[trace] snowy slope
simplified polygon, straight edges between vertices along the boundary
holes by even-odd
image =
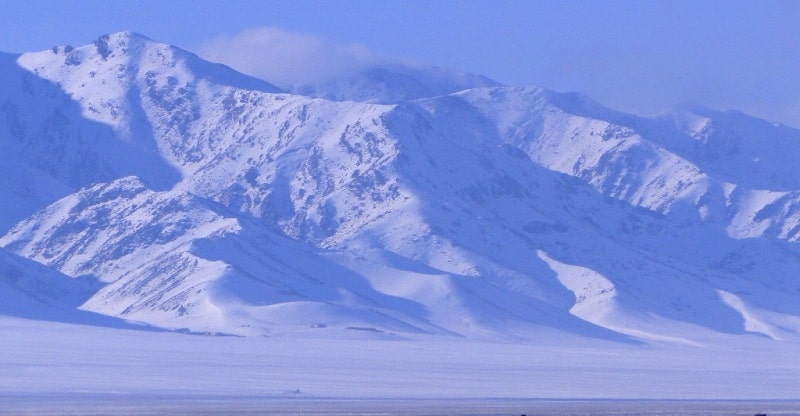
[[[799,180],[790,160],[800,132],[737,114],[690,108],[648,119],[613,112],[581,95],[556,93],[537,87],[503,87],[450,72],[431,72],[418,81],[375,76],[395,96],[363,96],[383,90],[370,81],[316,86],[310,93],[341,102],[285,93],[272,86],[134,33],[123,32],[102,37],[92,45],[1,57],[7,88],[0,89],[0,147],[7,156],[0,160],[0,172],[15,172],[19,179],[0,185],[4,198],[0,248],[41,264],[60,276],[88,276],[103,284],[79,303],[81,309],[171,329],[249,335],[281,333],[390,338],[429,335],[530,339],[567,333],[622,342],[652,341],[697,344],[721,334],[754,335],[780,340],[797,339],[800,332]]]
[[[36,262],[15,255],[4,249],[0,249],[0,299],[4,300],[0,306],[0,315],[36,321],[48,321],[72,324],[98,326],[119,329],[156,330],[156,328],[140,323],[123,320],[105,315],[77,309],[79,305],[94,295],[104,285],[89,276],[80,276],[72,278]]]

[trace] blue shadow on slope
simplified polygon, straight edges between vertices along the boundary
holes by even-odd
[[[0,248],[0,315],[33,320],[40,320],[71,324],[113,328],[150,331],[164,331],[154,327],[130,322],[120,319],[88,311],[77,308],[104,285],[88,275],[73,279],[55,270],[28,259],[23,258]]]
[[[196,240],[191,248],[193,253],[206,259],[223,261],[233,268],[217,285],[218,289],[253,306],[265,306],[291,302],[313,302],[345,309],[367,320],[376,319],[385,323],[384,328],[412,333],[450,333],[429,322],[427,309],[419,303],[404,298],[388,295],[374,289],[364,277],[326,258],[321,251],[271,230],[260,221],[239,215],[240,222],[245,226],[241,232],[216,239]],[[225,208],[211,201],[207,201],[213,208],[224,212]]]
[[[685,209],[668,216],[630,205],[602,194],[580,179],[550,170],[536,164],[522,152],[509,152],[494,125],[468,104],[454,96],[422,103],[428,110],[410,105],[396,108],[388,123],[403,129],[402,134],[417,139],[404,141],[399,167],[404,182],[429,203],[423,205],[423,213],[434,233],[469,251],[523,275],[547,294],[548,301],[539,300],[511,291],[501,291],[494,302],[489,294],[508,285],[507,277],[492,270],[483,270],[480,279],[467,277],[459,280],[469,295],[497,304],[495,316],[534,322],[577,333],[619,340],[625,337],[570,315],[568,310],[577,299],[557,281],[555,273],[535,254],[540,250],[565,263],[591,269],[614,283],[619,304],[633,311],[702,326],[718,332],[740,334],[745,333],[743,316],[722,302],[716,290],[735,287],[722,272],[709,276],[700,273],[710,267],[708,260],[747,243],[733,240],[719,228],[686,226]],[[456,189],[428,178],[458,177],[461,188]],[[734,271],[733,279],[750,278],[758,286],[759,274],[739,275]],[[683,265],[672,262],[676,258],[690,259],[691,264]],[[435,164],[428,161],[426,154],[439,154]],[[420,166],[429,170],[423,175]]]

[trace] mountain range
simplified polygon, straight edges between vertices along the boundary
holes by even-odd
[[[527,340],[570,335],[626,343],[663,342],[692,344],[718,336],[754,336],[786,341],[800,337],[800,174],[795,161],[800,152],[800,131],[732,111],[722,112],[689,104],[650,118],[620,113],[579,94],[554,92],[537,86],[513,87],[457,71],[399,66],[373,67],[343,79],[308,85],[276,86],[132,32],[119,32],[80,47],[62,46],[39,52],[0,55],[0,231],[0,314],[122,328],[252,336],[271,335],[337,337],[343,333],[390,339],[426,336]]]

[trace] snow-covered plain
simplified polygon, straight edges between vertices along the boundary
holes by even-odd
[[[507,398],[792,399],[800,389],[800,172],[796,168],[800,131],[738,114],[686,106],[650,119],[620,114],[577,94],[561,94],[537,87],[507,87],[460,72],[395,68],[400,74],[353,74],[353,78],[306,86],[319,98],[297,95],[132,32],[105,35],[90,45],[14,55],[0,54],[0,172],[6,179],[0,182],[0,392],[15,395],[156,395],[288,398]],[[359,90],[380,84],[380,98]]]
[[[75,395],[88,394],[263,397],[267,398],[462,399],[495,398],[750,399],[796,399],[800,386],[800,362],[795,345],[786,345],[758,338],[729,337],[707,346],[677,346],[672,344],[628,345],[591,341],[577,337],[537,342],[481,342],[466,340],[443,340],[435,336],[399,341],[368,339],[355,330],[325,336],[285,337],[222,337],[90,327],[2,317],[0,328],[0,347],[4,353],[0,365],[0,390],[6,395]]]
[[[478,399],[420,399],[416,400],[396,399],[355,400],[345,399],[282,399],[215,397],[171,397],[147,395],[120,396],[92,395],[80,397],[39,396],[37,402],[32,404],[22,397],[6,397],[0,414],[55,416],[102,416],[110,414],[132,416],[159,415],[229,415],[244,416],[283,415],[366,416],[387,416],[392,415],[415,416],[500,416],[526,414],[556,416],[600,415],[637,416],[751,416],[757,414],[796,416],[800,413],[800,404],[796,401],[728,401],[594,400]]]

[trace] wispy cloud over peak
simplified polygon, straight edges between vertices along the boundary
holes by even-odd
[[[378,57],[362,45],[334,43],[312,35],[292,32],[274,27],[262,27],[247,30],[236,35],[228,37],[219,37],[201,45],[198,50],[198,54],[206,59],[226,64],[237,70],[285,87],[333,78],[387,61]]]

